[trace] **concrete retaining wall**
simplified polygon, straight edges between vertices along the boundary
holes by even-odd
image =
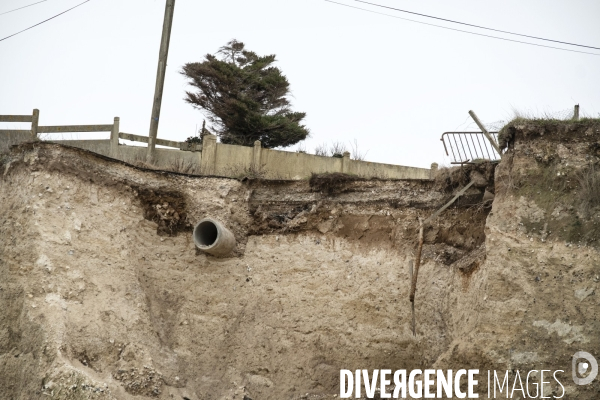
[[[11,146],[30,141],[32,140],[31,132],[12,132],[4,132],[0,133],[0,153],[7,152]]]
[[[238,177],[246,175],[262,177],[268,179],[291,179],[298,180],[308,178],[313,173],[330,173],[337,172],[346,173],[368,178],[403,179],[430,179],[432,175],[432,169],[350,160],[350,154],[346,152],[342,158],[321,156],[261,148],[260,142],[256,141],[254,147],[240,146],[217,143],[215,136],[207,135],[203,139],[201,168],[202,174],[213,174],[223,176]]]
[[[160,168],[175,170],[179,172],[200,172],[201,153],[184,151],[173,149],[156,148],[156,160],[154,165]],[[108,157],[112,157],[110,150],[110,140],[61,140],[52,142],[85,149]],[[139,146],[133,146],[119,145],[116,158],[134,165],[145,164],[146,160],[147,147]]]
[[[434,172],[430,169],[352,160],[346,151],[343,158],[330,157],[260,148],[260,142],[256,142],[254,147],[240,146],[217,143],[215,136],[207,135],[203,139],[202,152],[196,152],[157,148],[154,165],[160,168],[179,172],[230,177],[250,176],[271,179],[306,179],[313,173],[324,173],[341,172],[368,178],[429,180]],[[146,162],[147,147],[119,145],[115,155],[111,153],[111,140],[59,140],[54,142],[84,149],[133,164],[142,165]],[[0,151],[6,151],[12,145],[31,140],[31,136],[25,133],[9,135],[5,134],[0,135]],[[437,164],[432,164],[432,168],[437,168]]]
[[[386,179],[431,179],[432,175],[432,169],[405,166],[379,163],[352,160],[348,160],[348,167],[345,172],[351,174],[363,177],[376,177]],[[437,168],[437,164],[433,164],[433,168]]]
[[[268,149],[262,149],[260,162],[261,170],[265,173],[267,178],[280,179],[302,179],[308,177],[313,173],[320,173],[343,172],[343,159],[341,158],[319,156],[302,153],[296,153],[280,151]]]

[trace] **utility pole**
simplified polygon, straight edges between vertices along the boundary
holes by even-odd
[[[153,161],[155,150],[161,106],[164,84],[169,45],[171,31],[174,12],[175,0],[167,0],[166,3],[160,49],[154,97],[152,111],[149,134],[148,146],[146,159],[149,163]]]

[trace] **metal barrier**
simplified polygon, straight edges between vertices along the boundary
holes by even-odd
[[[451,156],[453,160],[450,164],[471,164],[480,161],[489,161],[496,162],[500,161],[501,157],[485,136],[483,132],[444,132],[440,140],[443,142],[445,151],[447,156]],[[495,141],[498,142],[498,132],[489,132]]]

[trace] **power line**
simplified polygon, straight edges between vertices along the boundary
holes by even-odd
[[[554,49],[571,52],[600,56],[600,54],[590,52],[568,49],[552,46],[545,45],[528,42],[505,38],[458,29],[443,26],[410,19],[404,18],[397,16],[383,13],[359,7],[352,6],[347,4],[341,3],[331,0],[324,0],[324,1],[347,7],[364,11],[376,14],[416,23],[440,28],[480,36],[501,40],[506,41],[541,47]]]
[[[596,47],[573,43],[538,37],[491,28],[481,26],[462,22],[429,15],[409,11],[391,7],[369,2],[362,0],[354,0],[354,1],[374,6],[393,10],[401,12],[439,20],[463,25],[492,31],[514,35],[524,37],[540,40],[563,44],[593,49],[600,50],[600,47]]]
[[[0,14],[1,15],[2,15],[14,12],[37,4],[42,3],[49,0],[41,0],[43,1],[39,1],[35,3],[34,3],[18,8],[8,11],[1,13]]]
[[[28,30],[40,25],[72,10],[92,0],[86,0],[81,3],[77,4],[77,5],[66,10],[47,19],[29,27],[13,34],[3,38],[0,41],[3,41],[9,38],[17,35]]]

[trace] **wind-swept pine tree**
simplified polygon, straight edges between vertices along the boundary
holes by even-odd
[[[233,40],[220,48],[215,55],[207,54],[202,62],[184,64],[181,73],[189,79],[189,84],[198,90],[194,92],[187,91],[185,100],[197,108],[205,111],[211,125],[211,130],[219,136],[221,143],[252,146],[256,140],[260,140],[264,148],[287,147],[305,139],[309,134],[309,130],[301,123],[307,113],[292,111],[290,102],[287,97],[289,93],[289,82],[280,69],[272,65],[276,60],[275,55],[259,56],[255,53],[245,49],[244,43]]]

